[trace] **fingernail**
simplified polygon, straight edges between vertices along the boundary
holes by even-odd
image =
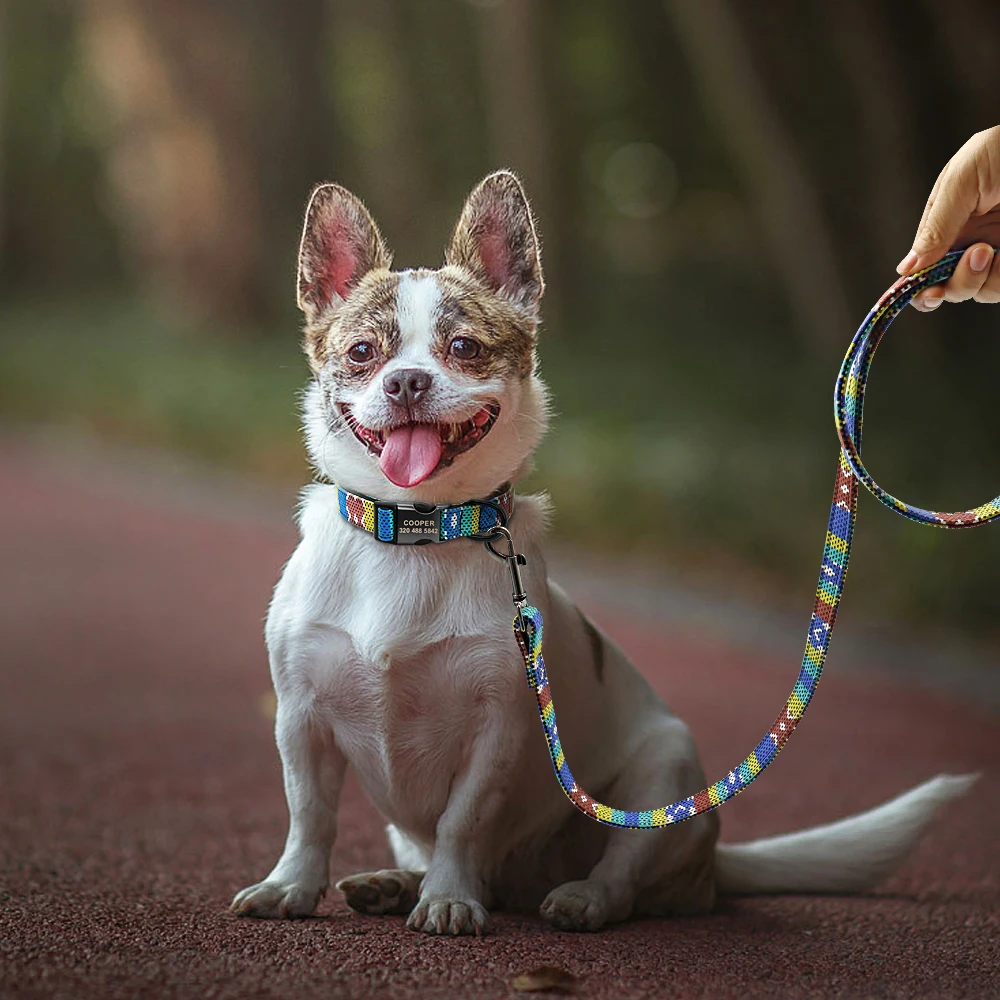
[[[944,299],[944,293],[938,289],[931,289],[918,296],[913,299],[911,304],[919,311],[925,312],[934,310],[939,306]]]
[[[911,250],[900,262],[897,266],[897,272],[901,274],[907,274],[919,258],[915,251]]]
[[[992,248],[982,245],[974,249],[969,258],[969,264],[972,271],[977,272],[982,272],[991,264],[994,256]]]

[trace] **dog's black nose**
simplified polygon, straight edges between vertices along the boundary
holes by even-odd
[[[416,369],[401,369],[386,375],[383,380],[383,389],[386,396],[394,402],[408,407],[417,402],[432,385],[432,375],[424,370]]]

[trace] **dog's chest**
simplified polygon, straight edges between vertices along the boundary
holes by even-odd
[[[330,676],[325,710],[339,743],[372,799],[390,818],[411,831],[431,836],[447,801],[456,775],[465,770],[486,713],[497,711],[497,699],[509,698],[509,674],[488,651],[493,642],[483,637],[459,637],[440,642],[411,655],[390,658],[387,662],[374,662],[354,653],[340,662]]]
[[[317,707],[372,799],[386,815],[412,832],[432,837],[456,776],[465,769],[486,715],[524,709],[523,672],[510,629],[509,583],[503,566],[473,542],[457,541],[425,551],[384,546],[353,528],[324,519],[322,534],[304,524],[303,540],[278,587],[268,628],[269,638],[308,650],[307,655],[286,657],[300,676],[288,679],[315,692]]]

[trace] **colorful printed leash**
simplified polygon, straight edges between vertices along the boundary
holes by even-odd
[[[841,447],[816,596],[799,675],[780,716],[749,756],[723,779],[696,794],[657,809],[637,811],[617,809],[596,800],[576,784],[559,737],[555,709],[542,654],[543,624],[539,609],[528,605],[518,567],[524,563],[506,527],[498,524],[489,533],[493,538],[504,537],[508,551],[491,550],[506,561],[511,571],[515,608],[514,632],[524,658],[528,683],[534,693],[556,777],[565,794],[579,810],[602,824],[624,828],[658,828],[683,821],[718,807],[748,786],[784,746],[810,704],[822,671],[843,592],[855,522],[859,481],[890,510],[923,524],[950,529],[979,526],[1000,518],[1000,497],[973,510],[956,513],[932,512],[904,503],[886,492],[872,478],[860,459],[863,402],[869,368],[880,339],[895,317],[919,291],[948,279],[953,273],[963,251],[952,251],[936,264],[894,284],[872,310],[853,339],[838,375],[834,398],[835,420]]]

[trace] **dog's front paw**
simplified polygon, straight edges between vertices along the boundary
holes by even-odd
[[[394,914],[405,915],[411,912],[417,900],[423,873],[405,870],[384,870],[376,872],[356,874],[340,880],[335,886],[343,893],[348,905],[357,912],[372,915]]]
[[[320,900],[325,894],[325,887],[313,887],[296,883],[287,883],[276,881],[264,881],[248,887],[236,894],[229,909],[238,916],[278,919],[305,917],[313,914]]]
[[[608,920],[609,904],[607,889],[600,883],[588,880],[566,882],[551,891],[540,907],[540,916],[557,929],[569,931],[596,931]]]
[[[481,936],[490,930],[490,921],[486,908],[476,899],[421,899],[411,913],[406,924],[410,929],[430,934],[447,935],[472,935]]]

